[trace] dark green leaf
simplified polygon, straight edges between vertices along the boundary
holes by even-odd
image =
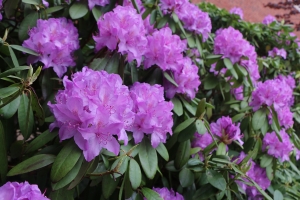
[[[274,158],[268,155],[263,155],[261,158],[260,162],[260,166],[263,168],[265,168],[271,164],[273,159]]]
[[[143,194],[146,198],[148,200],[163,200],[158,193],[154,191],[151,189],[144,187],[145,188],[141,188],[143,189],[141,190]]]
[[[98,20],[102,15],[103,13],[101,11],[101,7],[97,6],[94,6],[92,10],[93,15],[96,21],[98,21]]]
[[[0,161],[1,165],[0,166],[0,170],[1,182],[4,183],[6,179],[6,175],[8,166],[8,161],[7,156],[6,145],[5,132],[1,120],[0,123]]]
[[[156,173],[158,164],[157,154],[155,149],[152,146],[150,142],[147,138],[144,138],[140,145],[139,159],[140,159],[142,167],[146,175],[149,179],[153,179]]]
[[[75,2],[70,8],[69,11],[70,17],[73,19],[78,19],[85,16],[88,12],[88,8],[86,4],[79,3]]]
[[[74,200],[73,193],[75,192],[72,190],[67,190],[66,188],[62,188],[62,189],[56,191],[52,191],[50,194],[49,198],[52,200]]]
[[[245,115],[245,113],[240,113],[238,114],[233,117],[232,118],[232,122],[237,122],[241,120]]]
[[[28,70],[30,68],[27,66],[19,66],[21,67],[16,67],[3,72],[3,73],[0,74],[0,78],[6,77],[20,71],[24,70]]]
[[[211,197],[216,195],[218,191],[214,186],[213,188],[210,184],[206,184],[203,186],[199,188],[201,189],[198,189],[193,197],[193,200],[206,200],[210,198]]]
[[[119,53],[114,53],[114,55],[110,58],[109,59],[109,60],[105,68],[105,72],[106,70],[109,74],[110,73],[118,74],[119,65],[120,55]]]
[[[3,4],[4,10],[7,18],[15,17],[14,16],[15,14],[19,4],[19,0],[6,0]]]
[[[68,189],[69,190],[77,186],[80,182],[86,173],[92,162],[88,162],[83,159],[83,163],[78,173],[74,179],[69,186]]]
[[[9,45],[8,47],[12,61],[13,61],[14,67],[19,67],[19,64],[16,56],[13,50]]]
[[[181,123],[175,128],[174,133],[178,133],[182,131],[192,124],[195,120],[195,118],[188,118],[188,119]]]
[[[0,116],[6,119],[11,118],[16,112],[19,106],[20,102],[20,96],[18,96],[18,97],[8,104],[0,109]]]
[[[43,109],[39,102],[38,98],[35,92],[33,90],[31,93],[32,102],[31,100],[31,105],[34,115],[38,122],[41,127],[44,124],[45,118],[44,110]]]
[[[18,164],[14,167],[8,172],[7,176],[14,176],[20,174],[22,174],[36,170],[49,165],[53,163],[55,159],[55,156],[50,154],[40,154],[35,156],[34,156]]]
[[[37,150],[42,147],[50,141],[54,139],[58,134],[58,132],[49,132],[49,130],[47,130],[41,134],[32,141],[27,147],[25,151],[25,153],[29,153]]]
[[[11,86],[9,87],[1,88],[0,91],[0,100],[10,96],[15,93],[19,90],[20,90],[20,87],[15,86]]]
[[[32,133],[34,123],[34,119],[31,104],[31,98],[28,99],[27,95],[23,93],[20,98],[20,104],[18,110],[18,116],[19,124],[21,132],[25,139],[29,138],[29,137]]]
[[[153,9],[149,7],[148,7],[144,13],[142,15],[142,19],[145,20],[150,13],[151,13]]]
[[[140,12],[140,10],[138,5],[136,1],[137,0],[131,0],[132,3],[134,7],[137,11],[139,14]]]
[[[82,153],[81,151],[74,142],[73,140],[70,140],[63,148],[57,156],[53,164],[51,171],[51,176],[50,174],[51,179],[53,182],[57,182],[67,175],[68,172],[72,170],[75,165],[82,155]]]
[[[42,2],[39,0],[22,0],[23,3],[31,4],[36,5],[38,5]]]
[[[10,45],[11,48],[12,46],[12,48],[22,52],[37,56],[38,56],[40,55],[36,52],[30,49],[26,48],[22,46],[16,45]]]
[[[206,103],[206,99],[205,98],[201,100],[198,104],[196,113],[196,117],[199,118],[205,111]]]
[[[277,113],[273,107],[271,108],[272,110],[272,124],[271,126],[274,130],[280,142],[282,142],[282,140],[279,130],[280,130],[280,126]]]
[[[112,195],[116,188],[119,182],[120,178],[115,179],[115,181],[110,175],[106,175],[103,177],[102,186],[102,190],[103,196],[107,199]]]
[[[151,13],[150,20],[150,24],[153,25],[155,23],[157,14],[157,10],[155,8]]]
[[[252,120],[252,126],[254,130],[258,130],[262,128],[264,124],[264,123],[268,123],[267,120],[266,112],[265,109],[260,109],[254,113]]]
[[[213,170],[207,170],[206,173],[208,182],[213,186],[218,189],[222,191],[224,191],[226,188],[226,181],[224,177],[219,173]]]
[[[176,157],[174,162],[175,166],[177,169],[181,169],[187,162],[189,159],[190,155],[191,145],[190,140],[187,140],[187,141],[180,143],[177,150]]]
[[[218,78],[213,75],[209,75],[203,80],[204,84],[204,89],[206,90],[210,90],[216,87],[217,86],[219,82]]]
[[[63,9],[65,7],[61,6],[53,6],[55,7],[50,7],[45,10],[46,13],[49,14],[56,12]]]
[[[29,14],[22,20],[20,26],[18,33],[19,39],[21,41],[23,41],[29,37],[28,32],[31,28],[35,27],[38,19],[38,12],[33,12]]]
[[[119,173],[115,173],[113,174],[114,178],[117,178],[121,176],[122,173],[123,175],[126,171],[128,167],[128,165],[129,157],[124,157],[124,156],[118,159],[112,164],[111,169],[112,171],[113,169],[117,171]]]
[[[160,143],[156,149],[156,150],[167,162],[169,159],[169,155],[167,150],[164,144],[162,143]]]
[[[184,142],[184,141],[192,139],[196,131],[196,128],[195,123],[193,123],[190,125],[185,129],[179,133],[178,137],[178,141],[180,142]]]
[[[185,168],[181,170],[179,174],[179,180],[182,187],[188,187],[192,185],[194,181],[194,176],[193,172],[190,172],[192,171],[186,168]]]
[[[183,113],[183,107],[181,101],[177,98],[175,97],[171,99],[171,100],[173,104],[174,105],[173,110],[178,116],[181,116]]]
[[[140,185],[142,180],[141,170],[139,165],[134,159],[130,159],[129,170],[129,178],[132,188],[132,189],[136,190]]]

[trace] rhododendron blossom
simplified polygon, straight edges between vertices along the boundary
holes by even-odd
[[[232,120],[230,117],[226,117],[224,116],[220,118],[214,123],[211,123],[210,125],[211,131],[214,135],[218,136],[223,143],[227,145],[233,143],[231,142],[235,140],[237,141],[242,145],[243,145],[243,141],[241,140],[242,136],[239,128],[240,124],[238,123],[237,125],[233,124]]]
[[[37,20],[37,25],[29,31],[29,38],[23,42],[23,46],[27,48],[31,49],[35,51],[39,54],[38,60],[44,63],[44,69],[46,68],[53,67],[54,70],[59,77],[62,77],[65,72],[67,71],[67,67],[76,65],[75,64],[72,53],[79,48],[78,31],[74,26],[71,20],[67,20],[66,18],[51,18],[47,20]]]
[[[104,6],[108,4],[109,4],[110,1],[108,0],[88,0],[88,5],[90,10],[92,10],[92,8],[96,5],[100,6]]]
[[[213,142],[213,139],[209,133],[207,132],[203,134],[199,134],[197,131],[194,135],[194,138],[193,138],[191,146],[194,148],[199,147],[200,147],[202,151],[203,150]],[[201,151],[198,153],[201,160],[205,159],[204,158],[202,153]]]
[[[141,142],[145,134],[151,136],[151,144],[155,149],[161,142],[166,143],[167,133],[172,134],[172,130],[173,122],[172,115],[173,103],[165,101],[164,96],[164,92],[163,88],[159,85],[154,85],[152,86],[146,83],[141,83],[137,82],[130,88],[130,94],[134,104],[133,110],[136,114],[135,120],[132,127],[133,136],[136,144],[137,143]]]
[[[237,15],[242,19],[243,19],[243,10],[241,8],[237,7],[233,7],[229,12],[232,14],[236,14]]]
[[[169,189],[165,187],[163,188],[153,188],[154,191],[158,193],[160,197],[164,200],[184,200],[183,196],[180,194],[176,192],[176,193],[172,190],[174,189],[169,190]]]
[[[293,145],[290,140],[289,135],[284,131],[286,130],[281,130],[280,133],[281,139],[282,137],[282,142],[280,141],[278,137],[274,131],[270,133],[266,133],[263,140],[263,144],[262,148],[267,151],[268,154],[278,159],[282,162],[290,160],[289,159],[289,157],[290,153],[294,150]]]
[[[262,23],[266,25],[268,25],[277,20],[276,19],[275,17],[271,15],[267,15],[263,20]]]
[[[37,185],[33,184],[34,185],[30,185],[26,180],[24,183],[12,182],[8,182],[2,186],[0,188],[0,199],[3,200],[51,200],[43,195]]]
[[[286,49],[279,49],[275,47],[273,49],[268,52],[268,56],[273,57],[277,56],[281,56],[282,58],[286,59],[287,53],[285,50]]]
[[[59,127],[59,136],[61,141],[74,137],[75,142],[83,152],[86,160],[90,161],[97,156],[103,147],[115,154],[119,153],[120,146],[114,135],[118,136],[118,140],[124,140],[124,143],[127,144],[128,138],[125,130],[131,129],[132,124],[134,120],[135,115],[132,111],[133,107],[133,103],[130,97],[128,87],[122,84],[122,80],[119,75],[113,74],[109,74],[105,71],[94,71],[85,67],[82,71],[74,74],[71,81],[64,77],[63,82],[66,90],[60,90],[55,97],[56,104],[47,103],[55,116],[56,121],[50,125],[50,130],[55,127]]]
[[[117,49],[122,55],[126,55],[129,62],[133,61],[135,59],[139,66],[147,47],[147,40],[145,36],[146,32],[142,18],[132,6],[117,6],[114,10],[103,15],[97,22],[99,30],[99,34],[93,37],[96,43],[96,50],[99,50],[105,46],[112,51]]]

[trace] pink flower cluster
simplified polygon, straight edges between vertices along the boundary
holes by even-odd
[[[2,186],[0,188],[0,199],[3,200],[51,200],[49,199],[43,195],[37,185],[30,185],[26,180],[24,183],[12,182],[8,182]]]
[[[231,144],[235,139],[237,141],[241,144],[239,145],[243,145],[243,141],[240,139],[244,136],[242,134],[241,136],[240,127],[239,129],[240,124],[234,125],[231,118],[227,116],[227,117],[224,116],[220,118],[214,123],[211,123],[210,125],[211,133],[219,137],[222,142],[227,145]]]
[[[232,14],[236,14],[237,15],[242,19],[243,19],[243,10],[241,8],[237,7],[233,7],[229,12]]]
[[[282,58],[286,59],[287,53],[285,49],[279,49],[275,47],[273,49],[268,52],[268,56],[273,57],[277,56],[281,56]]]
[[[238,63],[246,68],[250,75],[252,81],[256,81],[260,78],[257,61],[257,55],[254,47],[248,41],[244,39],[242,33],[237,30],[231,27],[223,29],[219,29],[216,33],[215,41],[214,46],[214,54],[222,54],[224,58],[230,59],[233,64]],[[218,74],[214,67],[210,71]],[[249,60],[242,59],[242,57],[248,57]],[[227,71],[223,69],[222,74]]]
[[[266,25],[268,25],[272,23],[272,22],[277,20],[276,19],[275,17],[271,15],[267,15],[263,20],[262,23]]]
[[[135,59],[139,66],[147,47],[147,38],[145,37],[146,31],[141,17],[133,7],[129,6],[124,7],[122,6],[117,6],[114,10],[103,15],[97,22],[99,30],[99,34],[93,37],[96,42],[96,50],[100,50],[101,48],[106,47],[111,50],[118,50],[122,55],[126,54],[129,62]]]
[[[159,85],[154,85],[152,86],[146,83],[142,83],[136,82],[130,90],[130,95],[133,100],[134,106],[133,110],[136,114],[135,120],[131,129],[135,142],[138,143],[142,141],[144,134],[151,135],[151,144],[155,149],[159,144],[161,142],[166,143],[167,133],[173,134],[172,133],[173,120],[171,111],[173,108],[172,102],[166,102],[164,98],[164,92],[163,88]]]
[[[66,90],[60,90],[55,97],[56,103],[54,104],[48,103],[56,119],[56,121],[50,125],[50,130],[59,126],[59,136],[61,141],[74,137],[75,142],[83,152],[86,160],[90,161],[99,154],[101,149],[105,148],[117,155],[120,149],[120,145],[113,135],[117,135],[119,140],[124,140],[124,143],[127,144],[128,138],[125,130],[129,130],[133,124],[135,115],[132,111],[133,107],[133,102],[130,96],[127,86],[122,85],[122,80],[119,75],[113,74],[109,74],[104,71],[94,71],[85,67],[82,71],[74,74],[71,81],[64,77],[63,82]]]
[[[75,64],[72,53],[79,48],[78,31],[74,26],[71,20],[67,20],[66,18],[51,18],[47,20],[37,20],[37,26],[31,29],[29,33],[30,38],[24,41],[23,44],[24,47],[31,49],[37,52],[39,55],[38,61],[39,60],[44,63],[44,69],[46,68],[53,67],[54,70],[59,77],[62,77],[65,72],[67,71],[67,67],[76,65]]]
[[[161,0],[160,3],[161,9],[165,12],[173,12],[173,11],[178,15],[179,19],[183,22],[184,26],[187,30],[189,30],[198,34],[201,34],[202,36],[203,41],[206,41],[210,33],[212,28],[211,21],[208,14],[209,13],[203,12],[195,5],[191,3],[187,0]]]
[[[268,178],[266,172],[266,170],[262,168],[251,159],[252,160],[248,161],[248,164],[252,164],[251,165],[250,169],[246,172],[246,175],[254,181],[264,190],[265,190],[270,186],[271,182]],[[252,200],[257,199],[263,199],[260,192],[257,190],[255,186],[250,186],[246,184],[241,181],[237,181],[237,182],[241,188],[245,191],[248,196],[248,199]],[[237,164],[239,164],[246,156],[247,155],[243,152],[241,152],[238,158],[238,160]],[[245,177],[244,180],[245,182],[249,182]]]
[[[163,200],[184,200],[183,196],[180,194],[176,192],[176,193],[172,190],[174,189],[169,190],[169,189],[165,187],[163,188],[153,188],[154,191],[158,193]]]
[[[108,0],[88,0],[88,5],[90,10],[92,10],[92,8],[96,5],[100,6],[104,6],[108,4],[109,4],[110,1]]]
[[[213,140],[210,134],[207,132],[204,134],[200,134],[196,132],[194,135],[194,137],[191,145],[193,148],[198,147],[202,148],[200,149],[202,150],[198,153],[199,155],[201,160],[205,159],[204,158],[203,155],[201,151],[203,150],[213,142]]]
[[[258,110],[262,106],[273,106],[278,115],[280,125],[286,128],[290,128],[293,124],[293,115],[290,110],[290,106],[293,105],[294,100],[293,95],[293,90],[295,87],[295,80],[290,76],[285,77],[281,75],[276,78],[272,80],[268,80],[263,83],[261,82],[258,83],[256,89],[252,93],[252,99],[249,105],[252,107],[254,111]]]
[[[289,135],[284,131],[286,130],[281,130],[280,133],[281,139],[282,137],[282,142],[279,140],[275,132],[267,133],[266,134],[264,137],[263,142],[263,147],[262,145],[263,150],[267,150],[267,153],[272,156],[278,159],[282,162],[290,160],[289,159],[290,153],[292,152],[294,148],[292,143],[291,143]]]

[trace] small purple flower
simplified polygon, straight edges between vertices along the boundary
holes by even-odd
[[[153,188],[153,190],[157,192],[163,200],[184,200],[183,196],[180,194],[176,192],[176,193],[172,190],[174,189],[169,190],[168,188]]]
[[[280,160],[281,162],[288,161],[291,151],[293,151],[293,144],[291,143],[289,135],[284,131],[286,130],[281,130],[280,133],[281,139],[282,137],[282,142],[279,140],[275,132],[267,133],[266,134],[264,137],[263,142],[263,146],[262,146],[264,150],[267,150],[267,153],[272,156]]]
[[[276,19],[275,17],[271,15],[267,15],[263,20],[262,23],[266,25],[268,25],[277,20]]]
[[[137,82],[130,88],[130,95],[134,103],[134,107],[133,110],[136,114],[135,120],[131,129],[136,144],[137,143],[141,142],[145,134],[150,135],[151,137],[151,144],[155,149],[159,144],[161,142],[166,143],[167,133],[172,134],[172,129],[173,123],[172,112],[173,106],[172,102],[165,101],[164,96],[164,92],[163,88],[159,85],[154,85],[152,86],[146,83],[141,83]]]
[[[51,200],[43,195],[37,185],[33,184],[34,185],[30,185],[26,180],[24,183],[12,182],[8,182],[2,186],[0,188],[0,199],[3,200]]]
[[[108,0],[88,0],[88,5],[90,10],[92,10],[93,7],[97,5],[100,6],[104,6],[108,4],[109,4],[110,1]]]
[[[201,149],[202,150],[203,150],[213,142],[213,140],[210,134],[207,132],[204,134],[200,134],[196,132],[194,135],[194,140],[193,138],[192,145],[190,145],[194,148],[196,147],[200,147]],[[199,154],[201,160],[205,159],[204,158],[202,153],[201,151],[197,154]]]
[[[188,0],[160,0],[160,4],[159,4],[161,9],[164,11],[170,12],[175,11],[175,13],[178,12],[179,9],[183,4],[188,3],[189,3]]]
[[[49,7],[49,3],[45,0],[42,0],[42,4],[43,3],[45,7]]]
[[[285,49],[279,49],[275,47],[273,49],[268,52],[268,56],[273,57],[277,56],[281,56],[282,58],[286,59],[287,53]]]
[[[237,7],[233,7],[229,12],[232,14],[236,14],[237,15],[242,19],[243,19],[243,10],[241,8]]]
[[[232,119],[229,117],[227,117],[223,116],[216,121],[218,122],[212,123],[210,125],[211,131],[214,135],[218,136],[223,143],[227,145],[231,144],[232,142],[232,141],[236,140],[242,145],[243,145],[243,141],[241,140],[242,136],[239,128],[240,124],[235,125],[235,124],[232,123]]]

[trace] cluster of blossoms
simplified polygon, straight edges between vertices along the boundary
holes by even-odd
[[[110,1],[108,0],[88,0],[88,5],[90,10],[92,10],[93,7],[97,5],[100,6],[104,6],[108,4],[109,4]]]
[[[105,148],[118,155],[120,147],[118,142],[113,135],[117,135],[119,140],[124,140],[124,143],[127,144],[128,138],[125,130],[130,129],[134,121],[135,115],[132,111],[133,107],[133,102],[130,96],[127,86],[122,85],[122,80],[119,75],[113,74],[109,74],[104,71],[94,71],[84,66],[82,72],[74,73],[72,82],[64,76],[63,82],[66,90],[60,90],[56,96],[56,104],[48,104],[57,120],[49,126],[51,130],[55,127],[59,127],[59,134],[60,140],[65,140],[69,138],[74,137],[75,142],[83,152],[86,160],[91,161],[94,157],[98,155],[101,149]]]
[[[275,17],[271,15],[267,15],[263,20],[262,23],[266,25],[268,25],[277,20],[276,19]]]
[[[176,192],[176,193],[172,190],[174,189],[169,190],[168,188],[153,188],[154,191],[158,193],[163,200],[184,200],[183,196],[180,194]]]
[[[243,19],[243,10],[241,8],[237,7],[233,7],[229,12],[232,14],[236,14],[237,15],[242,19]]]
[[[270,181],[267,176],[266,171],[266,170],[262,168],[251,159],[250,159],[247,164],[252,166],[250,168],[246,173],[246,175],[254,181],[264,190],[265,190],[269,187],[271,182]],[[263,199],[260,192],[259,192],[255,186],[251,186],[246,184],[241,181],[236,181],[239,185],[246,193],[248,195],[248,199],[250,200]],[[238,158],[237,164],[239,164],[246,156],[247,155],[243,152],[241,152]],[[246,179],[244,179],[245,182],[250,182]]]
[[[133,7],[129,6],[124,7],[122,6],[118,6],[112,11],[107,13],[101,18],[97,22],[99,30],[99,34],[93,37],[96,43],[96,50],[100,50],[101,48],[106,47],[111,50],[118,50],[122,55],[126,54],[129,62],[133,61],[135,59],[139,65],[146,50],[147,44],[147,40],[145,36],[146,31],[141,17]]]
[[[281,56],[282,58],[286,59],[287,53],[285,49],[279,49],[275,47],[273,49],[268,52],[268,56],[273,57],[277,56]]]
[[[210,134],[207,132],[203,134],[199,134],[197,131],[194,135],[194,137],[191,145],[193,148],[198,147],[200,147],[202,151],[203,150],[213,142],[213,140]],[[202,160],[204,159],[204,156],[201,151],[198,153],[201,161]]]
[[[8,182],[2,186],[0,188],[0,199],[3,200],[49,200],[48,198],[43,195],[37,185],[30,185],[26,180],[24,183],[12,182]]]
[[[130,90],[130,95],[133,101],[134,105],[133,110],[136,114],[135,120],[131,130],[136,144],[143,140],[144,134],[151,134],[151,144],[155,149],[159,144],[161,142],[165,143],[166,141],[168,131],[171,135],[172,133],[173,120],[171,111],[173,108],[173,104],[170,102],[166,102],[164,98],[164,92],[163,88],[159,85],[154,85],[152,86],[146,83],[142,83],[136,82]]]
[[[290,140],[289,135],[284,131],[286,130],[281,130],[280,133],[281,139],[282,137],[282,141],[281,143],[279,139],[275,132],[267,133],[266,134],[264,137],[263,142],[263,147],[262,145],[263,150],[267,150],[267,153],[272,156],[280,160],[281,162],[288,161],[291,151],[293,151],[293,145]]]
[[[211,21],[208,14],[209,13],[203,12],[195,5],[191,3],[187,0],[161,0],[160,5],[161,9],[165,12],[175,12],[178,16],[178,17],[183,23],[185,28],[188,30],[202,35],[203,42],[204,41],[206,41],[212,28]]]
[[[252,99],[250,105],[254,111],[258,110],[262,106],[269,106],[269,107],[273,105],[276,112],[277,112],[280,125],[286,128],[292,127],[293,123],[293,115],[290,110],[290,106],[292,106],[294,101],[293,94],[293,90],[295,87],[295,80],[290,76],[283,76],[281,75],[276,78],[272,80],[268,80],[263,83],[261,82],[258,83],[256,89],[252,93]]]
[[[30,49],[36,51],[39,55],[38,59],[34,59],[34,62],[39,60],[44,63],[44,69],[46,68],[53,67],[54,70],[59,77],[62,77],[65,72],[67,71],[67,67],[76,65],[72,57],[72,53],[79,48],[78,33],[71,20],[67,20],[66,18],[51,18],[47,20],[37,20],[37,26],[31,29],[29,33],[30,38],[23,42],[23,46]]]

